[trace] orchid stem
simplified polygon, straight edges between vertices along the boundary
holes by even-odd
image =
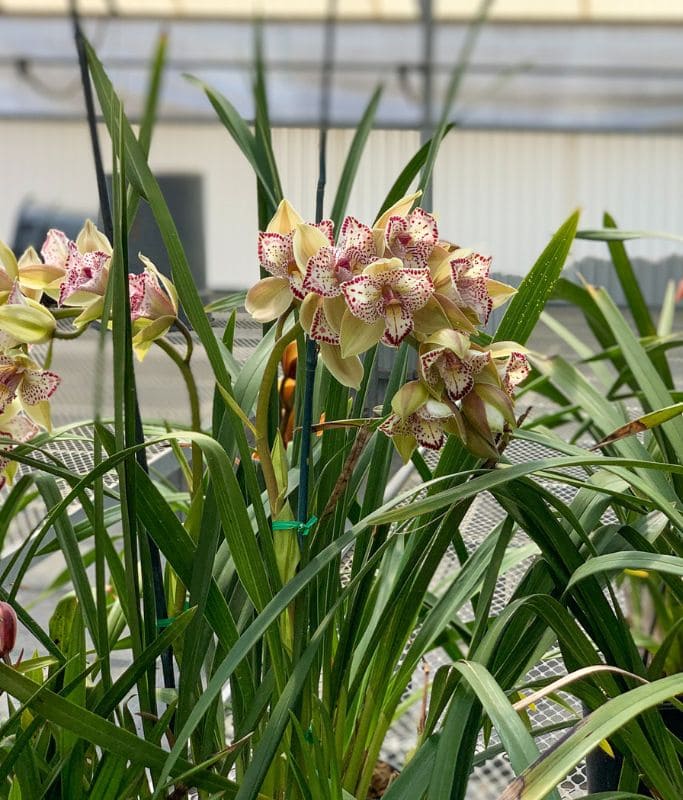
[[[308,499],[309,489],[311,434],[313,403],[313,396],[317,358],[317,343],[311,338],[306,336],[306,357],[301,440],[299,489],[298,493],[297,516],[299,522],[305,523],[308,518]],[[298,537],[300,550],[304,548],[304,539],[303,534],[299,532]]]
[[[201,428],[201,414],[199,397],[195,379],[188,360],[183,358],[179,352],[164,338],[156,339],[156,344],[165,352],[178,367],[185,382],[189,398],[191,414],[191,426],[193,431],[200,432]],[[193,496],[201,489],[203,468],[201,448],[193,442],[192,447],[192,484],[191,489]]]
[[[175,326],[184,337],[186,344],[185,362],[189,364],[194,350],[194,345],[191,333],[185,324],[178,318],[175,319]]]
[[[268,421],[269,401],[272,387],[277,377],[279,363],[285,349],[290,342],[295,340],[301,329],[298,323],[276,340],[265,368],[259,391],[255,421],[257,433],[255,444],[268,494],[272,519],[276,518],[280,504],[280,493],[272,461],[268,439]]]

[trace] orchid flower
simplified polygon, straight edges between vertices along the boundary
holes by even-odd
[[[443,390],[450,401],[455,403],[473,389],[476,375],[489,363],[491,356],[489,352],[472,349],[469,337],[451,329],[444,329],[436,334],[421,346],[419,359],[420,371],[425,382],[434,396],[438,398]]]
[[[508,428],[514,428],[516,424],[513,400],[514,387],[529,374],[529,366],[524,353],[513,351],[504,360],[494,357],[476,377],[473,389],[462,399],[461,406],[466,429],[465,441],[472,452],[487,457],[497,457],[496,436]]]
[[[342,284],[342,291],[348,305],[341,322],[340,335],[343,356],[358,355],[381,340],[390,346],[397,346],[413,331],[413,314],[425,305],[433,292],[433,285],[428,268],[405,268],[399,258],[378,260],[364,269],[362,274]]]
[[[302,256],[296,257],[296,232],[303,222],[302,218],[287,201],[283,200],[265,232],[259,232],[258,249],[258,257],[261,268],[269,272],[271,276],[261,279],[248,291],[245,305],[246,309],[258,322],[269,322],[283,314],[295,299],[303,300],[306,294],[303,284],[306,264],[311,252],[301,266]],[[320,234],[321,238],[316,250],[323,246],[330,246],[333,241],[333,226],[331,220],[324,220],[316,226],[307,226],[313,228]]]
[[[386,229],[386,247],[390,254],[401,259],[407,268],[422,268],[428,266],[428,261],[434,247],[438,241],[438,232],[436,220],[432,215],[420,208],[416,208],[407,216],[391,216],[388,221]]]
[[[460,433],[461,427],[458,410],[431,397],[426,387],[420,381],[413,381],[406,384],[397,392],[392,401],[392,413],[378,428],[390,438],[406,464],[417,445],[438,451],[443,445],[448,433]]]
[[[109,274],[110,256],[103,251],[96,251],[81,253],[75,242],[69,242],[69,253],[66,264],[66,273],[60,288],[59,304],[83,309],[82,313],[74,320],[74,326],[79,328],[101,317],[103,309],[103,305]]]
[[[49,430],[51,426],[49,403],[47,402],[59,386],[61,379],[56,373],[43,369],[26,355],[9,356],[0,354],[0,414],[2,414],[15,399],[19,401],[19,405],[32,421]]]
[[[46,341],[52,337],[56,325],[54,317],[49,310],[34,300],[23,295],[19,289],[19,284],[16,280],[8,292],[0,292],[0,352],[4,352],[21,344],[34,344]]]
[[[160,273],[153,263],[140,253],[139,257],[145,266],[143,273],[129,276],[129,285],[131,318],[133,325],[133,348],[138,359],[142,361],[154,341],[166,334],[177,318],[178,308],[178,296],[174,285]]]
[[[324,246],[311,256],[306,265],[302,289],[330,298],[342,295],[342,284],[357,275],[364,267],[377,260],[381,255],[378,249],[372,229],[350,216],[346,216],[342,224],[338,246]]]
[[[0,415],[0,437],[11,439],[19,443],[29,441],[39,432],[39,428],[21,409],[19,402],[15,399]],[[12,481],[18,468],[18,463],[1,454],[11,448],[3,446],[0,450],[0,490],[4,486],[7,480]]]

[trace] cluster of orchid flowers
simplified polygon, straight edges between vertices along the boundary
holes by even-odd
[[[484,347],[472,341],[479,327],[486,324],[492,310],[511,297],[515,289],[489,278],[491,259],[439,239],[436,218],[418,206],[411,211],[420,193],[407,196],[383,213],[371,227],[348,215],[344,220],[336,243],[331,219],[308,225],[285,199],[266,229],[258,235],[259,265],[270,274],[254,285],[247,294],[246,307],[255,320],[266,323],[286,316],[295,307],[302,327],[318,344],[320,354],[327,368],[341,384],[358,389],[364,373],[359,356],[380,341],[393,348],[408,340],[418,352],[418,378],[404,385],[392,399],[392,412],[379,427],[391,439],[406,462],[417,445],[438,451],[450,433],[457,435],[474,454],[484,457],[497,457],[497,438],[507,428],[515,427],[514,388],[530,371],[521,346],[507,342]]]
[[[62,380],[55,372],[44,368],[31,355],[33,346],[47,342],[55,336],[58,316],[70,317],[76,333],[83,332],[91,322],[101,321],[112,256],[112,245],[89,219],[73,242],[62,231],[50,229],[39,253],[31,246],[18,259],[9,247],[0,241],[0,437],[19,443],[26,443],[42,430],[51,430],[50,399]],[[144,271],[128,278],[134,350],[141,361],[154,341],[165,334],[177,318],[178,300],[175,287],[141,254]],[[17,464],[0,454],[0,487],[16,473]],[[48,297],[57,310],[54,315],[46,301]],[[0,453],[6,452],[10,444],[0,445]]]

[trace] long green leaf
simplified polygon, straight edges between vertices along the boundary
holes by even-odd
[[[160,748],[120,727],[48,690],[39,691],[40,685],[21,675],[5,664],[0,664],[0,687],[22,702],[27,702],[34,713],[102,748],[135,763],[158,769],[162,768],[166,761],[167,753]],[[197,785],[210,790],[227,792],[226,797],[234,797],[233,784],[220,776],[205,773],[194,776]],[[173,772],[190,769],[192,765],[185,760],[179,759]]]
[[[576,232],[580,212],[576,210],[565,222],[555,234],[519,287],[517,292],[509,304],[505,314],[493,337],[494,341],[512,340],[525,344],[534,328],[553,290],[563,268]]]
[[[577,725],[573,732],[553,749],[511,783],[501,795],[499,800],[543,800],[551,789],[559,783],[582,758],[602,741],[639,714],[683,692],[683,673],[659,680],[646,686],[638,687],[610,700]],[[665,800],[675,800],[677,795],[666,794]]]
[[[675,556],[652,553],[630,552],[613,553],[590,559],[575,571],[566,587],[569,588],[589,576],[605,572],[621,571],[626,569],[652,571],[683,577],[683,559]]]

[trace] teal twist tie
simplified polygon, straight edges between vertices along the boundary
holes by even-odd
[[[175,621],[176,617],[169,618],[161,618],[157,619],[156,625],[158,630],[168,627]],[[183,611],[186,611],[190,609],[189,601],[185,600],[183,607]]]
[[[285,530],[294,530],[301,536],[307,536],[318,521],[317,516],[312,516],[307,522],[287,521],[274,521],[272,524],[272,531]]]

